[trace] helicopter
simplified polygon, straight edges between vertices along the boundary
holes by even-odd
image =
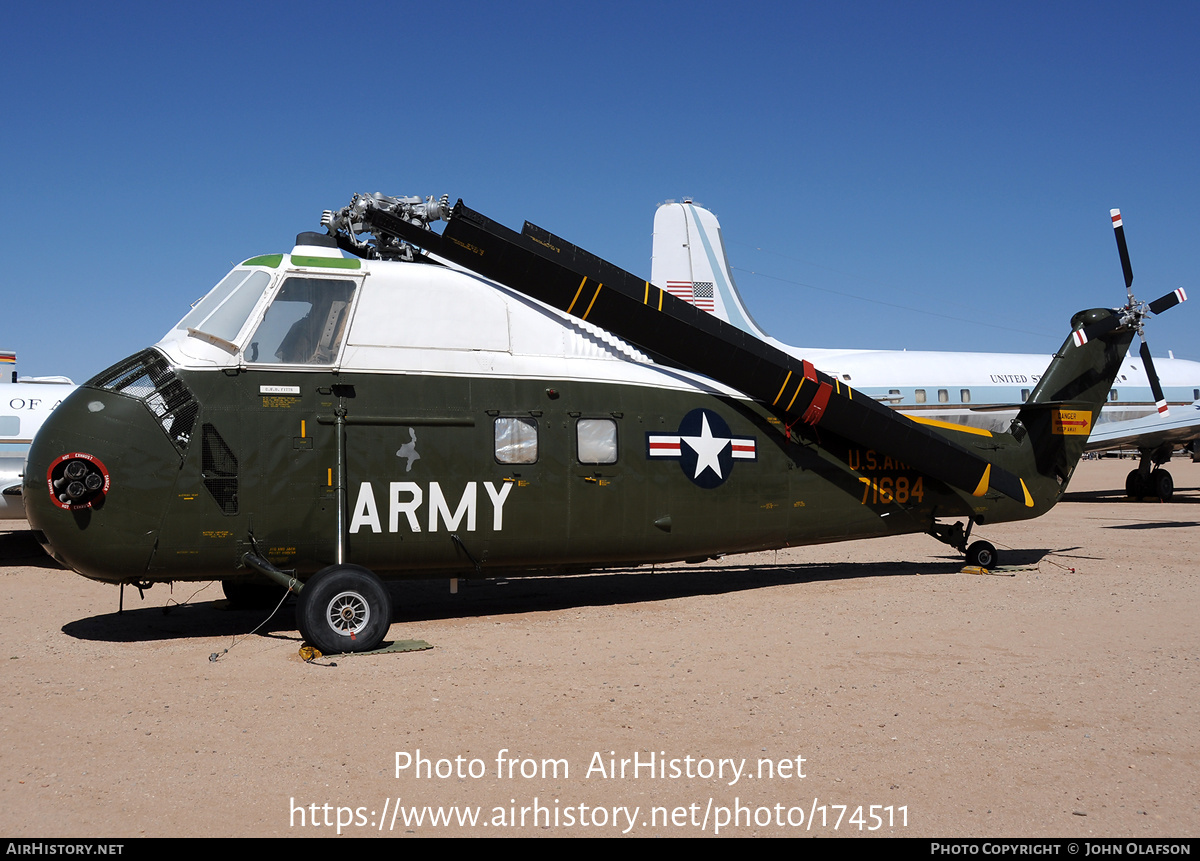
[[[158,582],[221,580],[230,600],[272,582],[296,592],[297,627],[304,638],[325,653],[370,651],[384,641],[393,612],[386,580],[563,574],[908,533],[927,533],[985,568],[998,564],[994,545],[969,539],[975,526],[1040,516],[1061,500],[1127,349],[1148,313],[1141,303],[1074,314],[1070,333],[1006,431],[998,432],[900,414],[834,376],[527,221],[519,234],[450,198],[391,197],[376,193],[321,216],[326,233],[301,232],[292,251],[252,257],[234,268],[155,345],[117,363],[82,385],[55,410],[32,443],[23,486],[29,522],[52,557],[89,579],[144,588]]]

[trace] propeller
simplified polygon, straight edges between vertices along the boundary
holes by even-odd
[[[1089,327],[1084,327],[1074,332],[1075,343],[1080,347],[1089,340],[1122,325],[1128,325],[1135,329],[1141,341],[1140,354],[1156,403],[1157,412],[1164,416],[1169,415],[1169,410],[1144,332],[1144,321],[1150,316],[1162,313],[1187,299],[1184,289],[1179,288],[1147,304],[1138,301],[1132,292],[1133,274],[1125,237],[1122,217],[1119,209],[1112,209],[1110,212],[1127,290],[1127,305],[1120,309],[1118,314],[1107,318]]]

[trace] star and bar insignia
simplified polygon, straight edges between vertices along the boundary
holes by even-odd
[[[729,477],[735,460],[757,460],[756,438],[752,436],[739,436],[731,434],[727,423],[715,412],[699,407],[688,413],[680,423],[677,433],[647,432],[647,459],[671,459],[678,460],[685,475],[694,483],[709,490],[723,484]]]

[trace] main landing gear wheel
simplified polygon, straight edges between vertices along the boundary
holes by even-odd
[[[1173,480],[1169,472],[1162,469],[1158,469],[1151,473],[1151,486],[1153,490],[1153,495],[1157,496],[1162,502],[1170,502],[1173,496]]]
[[[1145,495],[1141,474],[1138,469],[1134,469],[1127,475],[1125,487],[1127,497],[1136,501],[1141,499]]]
[[[1136,501],[1146,497],[1157,498],[1164,502],[1169,502],[1173,497],[1173,480],[1169,472],[1164,469],[1156,469],[1144,477],[1140,471],[1135,469],[1128,474],[1126,481],[1126,496]]]
[[[998,554],[995,547],[987,541],[976,541],[967,548],[966,555],[966,565],[981,567],[990,570],[998,566]]]
[[[354,565],[334,565],[322,570],[307,582],[297,598],[297,625],[304,639],[325,654],[334,654],[369,651],[379,646],[391,625],[391,602],[389,593],[379,578],[366,568]]]

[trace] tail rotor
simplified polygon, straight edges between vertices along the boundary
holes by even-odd
[[[1116,314],[1090,326],[1075,330],[1074,337],[1076,344],[1081,346],[1089,340],[1122,325],[1127,325],[1135,329],[1141,341],[1140,354],[1156,403],[1157,412],[1163,416],[1169,415],[1169,410],[1144,332],[1144,322],[1150,316],[1162,313],[1187,299],[1184,289],[1179,288],[1147,304],[1137,300],[1132,291],[1133,274],[1125,236],[1122,217],[1119,209],[1112,209],[1110,213],[1127,290],[1127,305]]]

